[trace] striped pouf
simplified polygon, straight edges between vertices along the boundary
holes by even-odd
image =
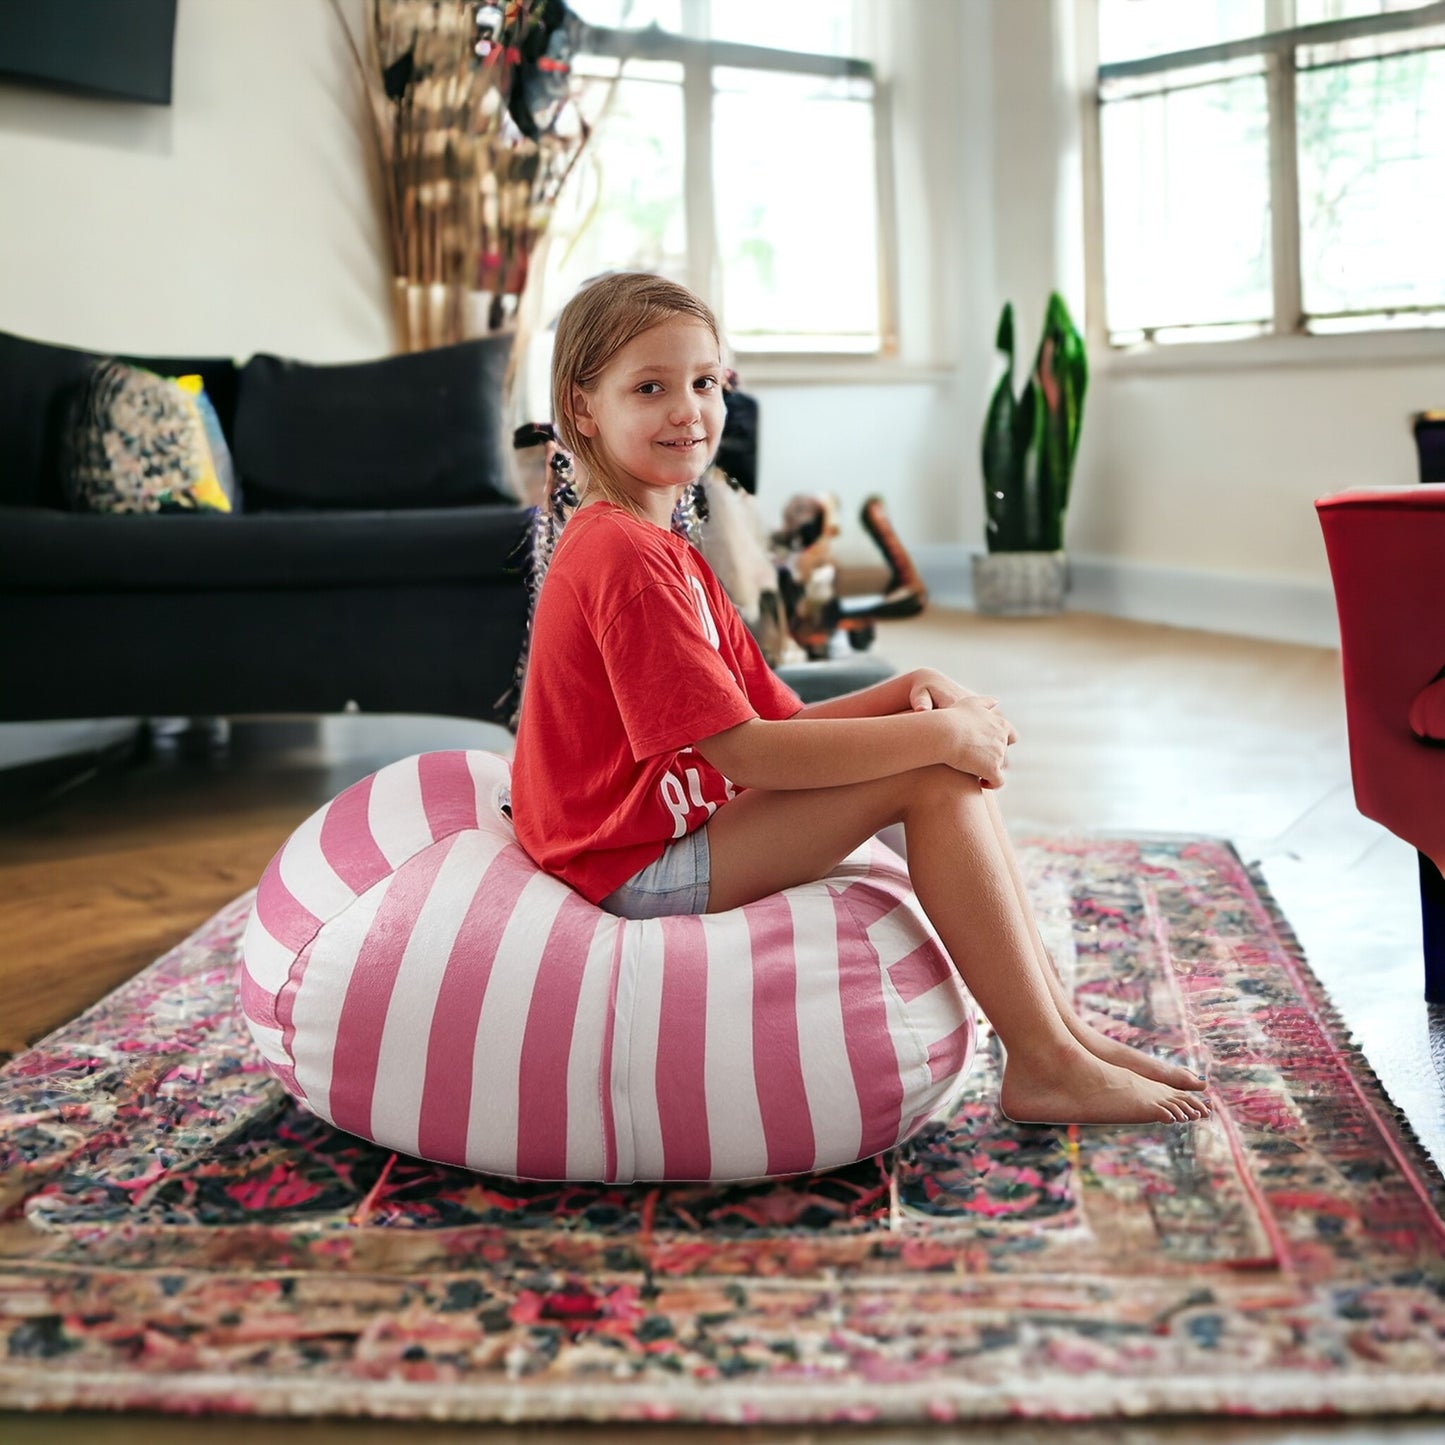
[[[240,985],[243,1010],[265,1061],[290,1093],[331,1124],[403,1153],[510,1177],[620,1181],[758,1178],[831,1168],[883,1151],[908,1137],[950,1102],[974,1051],[973,1008],[910,890],[902,861],[876,841],[852,855],[830,876],[727,913],[629,922],[609,915],[534,865],[499,806],[510,777],[506,759],[483,751],[446,751],[399,760],[349,788],[300,826],[264,871],[245,936]]]

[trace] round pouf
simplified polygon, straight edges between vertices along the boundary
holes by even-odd
[[[974,1009],[910,890],[903,862],[874,840],[825,878],[726,913],[629,922],[608,914],[538,868],[519,845],[504,807],[511,770],[504,757],[479,750],[424,753],[391,764],[347,789],[298,828],[265,870],[245,935],[240,985],[244,1016],[267,1064],[291,1094],[328,1123],[403,1153],[513,1178],[620,1181],[760,1178],[829,1169],[899,1144],[951,1102],[975,1048]]]

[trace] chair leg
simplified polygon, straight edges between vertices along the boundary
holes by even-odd
[[[1428,1002],[1445,1003],[1445,877],[1431,859],[1421,851],[1419,859],[1422,917],[1423,947],[1425,966],[1425,996]]]

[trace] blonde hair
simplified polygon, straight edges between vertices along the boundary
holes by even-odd
[[[587,489],[631,510],[630,499],[611,477],[598,439],[583,436],[576,426],[575,391],[591,391],[614,356],[639,335],[676,316],[692,317],[707,326],[722,349],[720,330],[712,310],[688,289],[663,277],[645,273],[609,273],[586,284],[567,302],[557,321],[552,366],[552,402],[554,422],[561,442],[580,466]]]

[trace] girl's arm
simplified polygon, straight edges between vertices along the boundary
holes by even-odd
[[[879,716],[819,716],[806,710],[785,721],[751,720],[694,744],[698,753],[736,784],[763,790],[786,790],[849,785],[941,764],[975,776],[988,787],[1002,786],[1007,750],[1016,735],[991,698],[967,695],[951,705]]]
[[[852,693],[808,704],[794,715],[794,719],[881,717],[909,712],[922,707],[943,707],[972,694],[937,670],[925,668],[898,675]]]

